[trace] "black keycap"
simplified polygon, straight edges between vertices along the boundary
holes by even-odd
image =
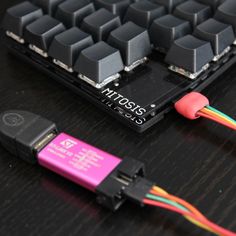
[[[228,25],[215,20],[216,19],[210,19],[197,26],[194,32],[194,36],[195,36],[203,40],[211,42],[212,47],[214,51],[214,54],[217,55],[221,54],[225,49],[233,44],[235,38],[233,29],[231,25]]]
[[[114,14],[117,15],[119,15],[122,19],[125,13],[126,13],[127,9],[128,8],[130,4],[130,0],[95,0],[94,2],[96,7],[100,8],[104,8],[108,10]]]
[[[211,6],[212,10],[215,10],[222,2],[222,0],[196,0],[199,2],[203,4]]]
[[[42,8],[45,14],[48,14],[53,16],[55,13],[57,9],[58,5],[64,1],[66,0],[33,0],[33,3]]]
[[[188,1],[179,5],[178,5],[174,11],[174,15],[181,18],[191,22],[191,23],[194,28],[199,24],[205,21],[212,16],[212,12],[210,6],[204,5],[200,3],[193,1]]]
[[[135,3],[134,3],[130,5],[124,18],[125,23],[126,22],[131,21],[138,25],[142,27],[147,28],[150,26],[153,21],[153,20],[166,14],[166,11],[164,6],[159,6],[161,5],[155,4],[147,1],[143,1]]]
[[[54,37],[55,36],[60,33],[64,31],[65,29],[64,25],[60,22],[53,18],[48,15],[46,15],[38,19],[26,27],[25,32],[25,40],[32,45],[33,45],[44,51],[47,51]]]
[[[165,60],[168,64],[176,66],[185,70],[192,73],[195,73],[199,71],[207,64],[213,59],[214,55],[210,43],[199,39],[191,35],[188,35],[175,41],[169,51],[165,59]]]
[[[63,22],[66,27],[69,28],[75,26],[80,26],[81,23],[83,19],[94,12],[95,12],[95,8],[93,3],[89,3],[89,1],[87,0],[67,0],[59,5],[57,9],[57,11],[55,17],[56,18],[62,22]]]
[[[24,29],[27,25],[31,23],[43,15],[43,14],[42,10],[29,2],[25,1],[8,9],[6,12],[3,22],[3,26],[6,30],[11,32],[18,36],[22,37]]]
[[[50,56],[68,66],[69,67],[73,67],[74,64],[79,55],[80,52],[84,49],[92,45],[93,43],[92,37],[86,33],[82,31],[76,27],[74,27],[57,35],[55,37],[53,40],[49,49],[49,56]]]
[[[110,46],[106,42],[101,41],[88,48],[83,50],[75,64],[74,70],[84,76],[79,77],[86,77],[86,81],[93,85],[104,83],[106,79],[118,73],[123,70],[124,66],[121,57],[120,52],[116,49]]]
[[[105,41],[109,35],[111,31],[115,29],[121,25],[120,19],[119,17],[114,15],[110,12],[108,10],[101,8],[103,9],[101,9],[86,17],[83,21],[81,27],[84,31],[92,35],[95,42],[103,40]]]
[[[109,35],[108,43],[114,47],[120,50],[124,62],[126,66],[130,66],[131,65],[138,60],[139,60],[145,57],[150,54],[151,50],[150,41],[149,36],[147,30],[139,26],[138,26],[132,22],[127,22],[127,23],[123,25],[115,30],[111,32],[110,37]]]
[[[167,15],[162,17],[155,20],[154,21],[150,28],[149,33],[152,44],[153,43],[154,47],[158,48],[164,51],[168,50],[171,46],[173,42],[173,41],[186,35],[191,33],[191,26],[189,22],[176,17],[172,15]]]
[[[216,19],[225,23],[230,24],[233,26],[235,33],[236,36],[236,1],[234,0],[228,0],[223,3],[223,4],[219,6],[216,12],[215,17]]]
[[[171,13],[177,5],[178,5],[186,1],[187,0],[152,0],[152,1],[165,6],[168,12]]]

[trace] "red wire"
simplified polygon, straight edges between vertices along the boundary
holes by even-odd
[[[197,209],[189,203],[183,199],[180,198],[169,194],[165,195],[159,193],[154,190],[151,190],[150,193],[155,195],[156,196],[160,196],[168,199],[172,201],[176,202],[180,204],[186,208],[190,210],[189,211],[193,213],[194,214],[199,217],[207,219],[206,218],[198,209]]]
[[[189,212],[183,211],[179,209],[166,204],[157,202],[152,200],[144,199],[143,202],[144,203],[148,205],[156,206],[159,207],[167,209],[174,212],[179,213],[179,214],[188,216],[195,219],[199,222],[206,225],[211,228],[215,231],[217,231],[220,235],[229,236],[236,236],[236,233],[231,232],[213,223],[206,219],[197,217],[197,216]]]
[[[212,120],[225,126],[231,129],[236,130],[236,128],[232,125],[228,123],[225,121],[218,119],[215,117],[211,116],[199,111],[197,114],[198,115],[205,118]]]

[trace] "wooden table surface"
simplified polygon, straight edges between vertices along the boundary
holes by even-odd
[[[45,75],[7,53],[5,48],[1,43],[0,50],[0,112],[10,109],[22,109],[37,113],[57,123],[59,129],[98,147],[121,158],[132,157],[142,161],[146,164],[148,178],[154,181],[160,186],[194,204],[211,219],[221,225],[232,230],[236,231],[236,136],[234,132],[206,120],[188,121],[173,112],[165,119],[145,133],[140,135],[128,129],[83,99]],[[96,203],[94,194],[38,166],[32,166],[17,159],[0,147],[0,236],[31,235],[114,235],[130,236],[153,235],[169,236],[196,235],[210,235],[193,226],[177,215],[159,209],[143,208],[127,202],[118,212],[113,213],[101,207]],[[236,111],[236,68],[234,67],[203,93],[208,96],[214,106],[235,117]],[[19,0],[0,0],[0,12],[1,20],[6,8],[21,1]]]

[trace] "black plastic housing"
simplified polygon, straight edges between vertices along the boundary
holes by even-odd
[[[0,114],[0,141],[1,145],[14,155],[32,164],[36,163],[37,161],[35,150],[35,146],[44,139],[47,135],[52,134],[57,134],[57,130],[56,125],[52,122],[35,114],[25,111],[11,110]]]
[[[140,205],[143,206],[143,199],[144,199],[146,195],[155,185],[156,184],[144,178],[139,178],[127,188],[123,191],[124,196],[135,203]]]
[[[98,203],[113,211],[117,210],[125,201],[126,200],[126,196],[124,194],[124,190],[129,187],[134,185],[139,178],[143,178],[145,174],[144,164],[134,159],[128,158],[123,160],[113,172],[98,186],[96,190]]]

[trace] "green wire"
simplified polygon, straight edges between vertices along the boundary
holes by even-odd
[[[231,120],[232,122],[236,123],[236,120],[233,119],[227,115],[214,108],[210,106],[207,106],[205,107],[212,111],[217,113],[218,114],[219,114],[227,119]]]
[[[181,205],[177,203],[167,199],[160,197],[150,194],[147,194],[146,197],[150,199],[158,201],[171,205],[180,209],[181,210],[183,210],[189,212],[189,210]]]
[[[208,109],[219,114],[223,116],[227,119],[231,120],[232,122],[236,123],[236,121],[227,115],[214,108],[210,106],[206,106]]]

